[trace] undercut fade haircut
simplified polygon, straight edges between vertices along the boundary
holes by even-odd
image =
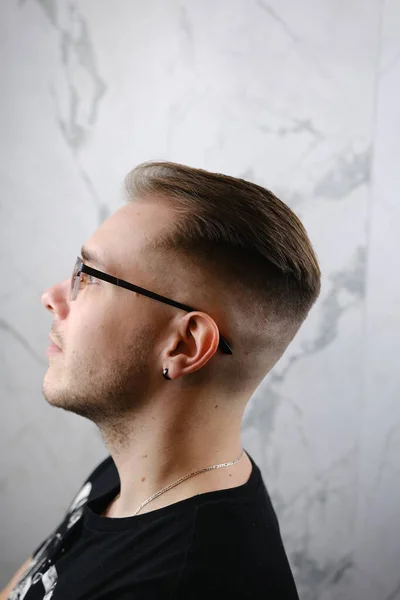
[[[243,179],[170,162],[154,161],[140,164],[125,177],[125,186],[130,202],[161,199],[169,203],[175,216],[152,243],[152,249],[189,256],[206,270],[215,281],[220,281],[228,292],[226,302],[242,306],[242,316],[253,323],[250,333],[253,337],[263,331],[274,330],[274,337],[281,353],[297,332],[320,293],[321,274],[317,258],[303,224],[293,211],[268,189]]]

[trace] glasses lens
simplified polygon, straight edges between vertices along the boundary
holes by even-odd
[[[78,273],[80,272],[81,266],[81,261],[79,257],[77,257],[73,271],[71,279],[70,296],[70,300],[72,301],[76,300],[79,288],[79,280]]]

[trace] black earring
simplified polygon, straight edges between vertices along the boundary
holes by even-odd
[[[168,368],[165,368],[163,371],[163,377],[168,380],[172,380],[171,379],[168,375]]]

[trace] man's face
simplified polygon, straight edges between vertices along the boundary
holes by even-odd
[[[53,321],[51,336],[63,352],[49,354],[49,367],[43,382],[43,393],[49,403],[84,416],[99,424],[105,420],[122,416],[144,402],[161,378],[161,366],[157,361],[160,348],[160,335],[167,318],[177,312],[172,307],[101,280],[85,276],[75,302],[69,299],[70,277],[49,289],[42,295],[42,304],[52,313]],[[85,261],[88,265],[147,289],[166,295],[162,280],[157,271],[163,272],[160,263],[156,264],[139,252],[148,238],[153,238],[172,217],[168,207],[158,203],[126,204],[105,221],[84,245],[101,259],[101,264]],[[75,257],[71,258],[71,272]]]

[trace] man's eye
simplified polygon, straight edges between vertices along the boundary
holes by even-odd
[[[80,283],[84,285],[98,284],[96,283],[98,283],[96,278],[86,273],[81,273],[80,276]]]

